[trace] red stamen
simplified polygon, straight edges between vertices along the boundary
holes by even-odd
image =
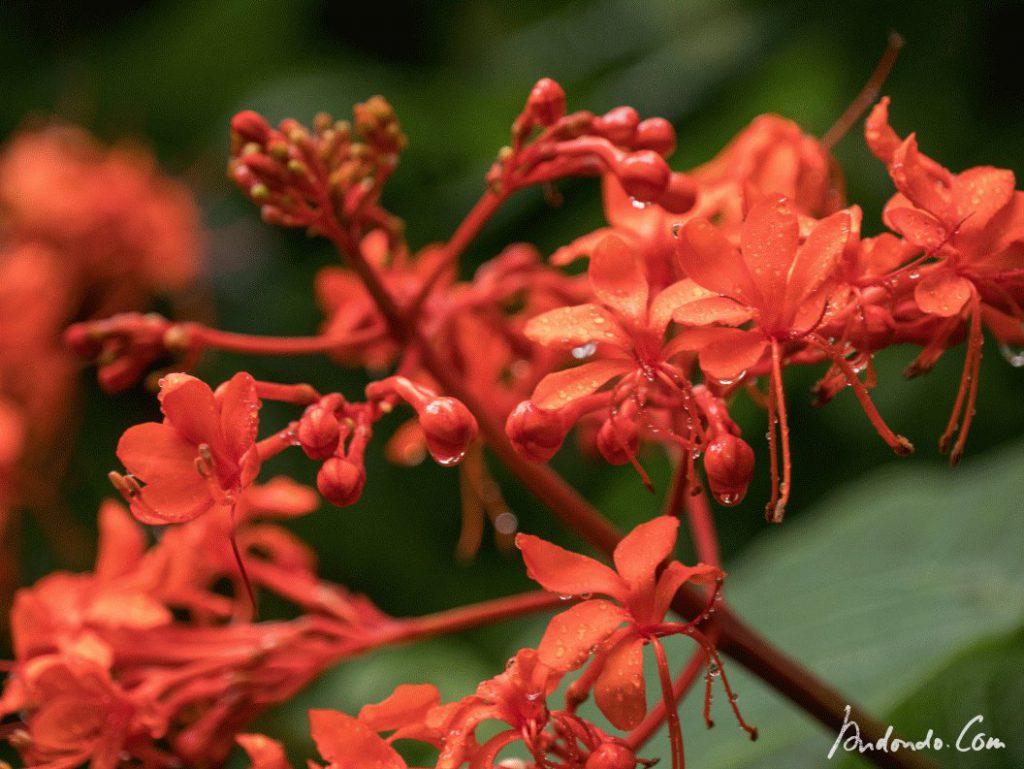
[[[672,758],[672,769],[685,769],[685,762],[683,740],[675,695],[667,660],[664,650],[659,640],[655,637],[651,639],[654,648],[669,732]]]
[[[809,336],[810,340],[823,350],[842,372],[869,419],[882,439],[899,455],[907,455],[915,451],[912,443],[905,437],[894,433],[888,426],[875,407],[866,388],[855,371],[846,358],[823,338],[816,334]]]

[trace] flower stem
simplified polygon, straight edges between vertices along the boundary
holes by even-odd
[[[280,356],[320,354],[350,348],[354,348],[382,338],[387,334],[383,328],[373,328],[358,331],[344,337],[325,335],[305,337],[269,337],[224,331],[195,323],[178,324],[191,345],[200,348],[213,348],[225,351],[249,354]]]

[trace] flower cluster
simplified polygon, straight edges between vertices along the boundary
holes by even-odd
[[[199,212],[185,186],[161,176],[150,154],[133,147],[104,148],[81,130],[62,125],[17,133],[0,154],[0,332],[0,547],[4,573],[0,577],[0,602],[6,612],[17,567],[17,545],[13,542],[14,518],[22,508],[44,515],[61,507],[56,494],[65,457],[62,450],[69,411],[75,400],[77,362],[61,346],[61,334],[69,322],[119,311],[145,309],[155,297],[183,290],[196,276],[200,250]],[[140,373],[104,365],[100,381],[109,384]],[[64,523],[57,519],[41,527],[51,533]]]
[[[674,550],[678,520],[664,515],[640,526],[621,541],[614,553],[616,569],[522,533],[517,539],[529,575],[549,591],[581,602],[553,618],[537,649],[522,649],[510,660],[504,673],[481,683],[475,693],[445,705],[433,685],[401,685],[385,701],[363,707],[356,718],[337,711],[310,711],[311,732],[322,757],[335,767],[407,769],[407,764],[390,744],[398,740],[418,740],[437,752],[436,769],[494,766],[503,750],[520,742],[536,767],[556,765],[589,769],[628,769],[651,762],[636,758],[636,740],[613,736],[575,712],[592,690],[600,711],[619,730],[638,728],[648,711],[642,665],[644,646],[653,647],[663,685],[661,694],[672,715],[675,711],[675,697],[661,638],[675,634],[688,634],[699,643],[711,671],[720,672],[720,662],[711,642],[692,623],[665,622],[671,598],[687,582],[714,584],[707,611],[712,611],[724,573],[712,566],[687,567],[674,560],[658,571]],[[288,766],[281,745],[261,735],[245,734],[237,739],[250,756],[253,769],[279,769]],[[568,687],[564,709],[552,709],[550,701],[566,675],[588,664],[587,670]],[[674,765],[680,765],[683,741],[678,721],[670,716]],[[480,739],[476,731],[487,722],[497,722],[499,731]],[[745,723],[733,704],[738,723],[755,739],[758,731]],[[732,704],[734,698],[723,673],[723,681]],[[613,599],[592,598],[595,593]]]
[[[101,539],[94,572],[88,574],[54,573],[17,595],[11,618],[16,659],[0,701],[0,714],[18,716],[6,731],[29,765],[73,768],[87,762],[98,769],[119,766],[128,754],[145,767],[218,764],[232,748],[233,734],[270,705],[287,699],[323,669],[372,645],[374,636],[393,622],[365,599],[316,579],[313,552],[282,527],[265,521],[302,515],[317,507],[316,493],[282,477],[261,486],[251,486],[241,494],[235,509],[235,537],[245,556],[254,587],[275,593],[301,609],[294,620],[252,623],[250,602],[238,586],[228,595],[217,587],[225,579],[237,583],[235,561],[224,534],[225,523],[208,516],[164,532],[158,543],[147,549],[147,534],[118,503],[107,502],[99,513]]]
[[[160,379],[162,422],[137,425],[123,435],[116,451],[127,472],[110,475],[138,521],[172,526],[144,557],[135,527],[118,511],[121,561],[56,592],[74,607],[55,610],[41,584],[23,596],[18,638],[18,662],[2,703],[26,722],[15,741],[30,760],[68,768],[88,758],[103,769],[131,760],[146,766],[219,763],[250,717],[332,663],[363,649],[546,609],[561,598],[575,603],[552,619],[536,648],[523,650],[472,695],[444,705],[430,685],[407,685],[357,715],[313,710],[312,737],[330,767],[405,769],[393,742],[415,740],[436,751],[435,769],[518,765],[505,751],[516,743],[526,768],[631,769],[653,763],[636,755],[662,722],[668,723],[674,769],[684,764],[677,703],[703,671],[708,726],[711,687],[720,676],[739,724],[756,737],[737,710],[717,652],[718,643],[778,688],[800,688],[792,698],[835,722],[834,696],[736,621],[719,598],[723,576],[704,486],[724,506],[741,502],[755,472],[754,453],[729,411],[744,396],[766,409],[772,485],[765,516],[779,523],[794,489],[784,375],[790,365],[818,366],[817,401],[824,404],[848,387],[885,443],[902,455],[912,444],[888,426],[871,401],[875,352],[900,343],[923,348],[909,373],[924,373],[947,348],[966,338],[969,354],[941,447],[960,459],[976,402],[983,327],[1004,346],[1024,343],[1024,201],[1011,172],[979,167],[954,175],[889,128],[886,100],[867,119],[867,143],[888,169],[897,190],[882,219],[887,231],[862,236],[863,212],[844,198],[842,174],[827,145],[777,115],[757,118],[713,160],[688,171],[672,171],[666,159],[677,143],[671,124],[623,106],[605,113],[567,112],[563,89],[547,78],[536,83],[488,173],[483,196],[447,242],[410,251],[399,219],[383,207],[381,193],[407,142],[392,109],[380,96],[356,106],[352,123],[318,115],[311,130],[290,119],[275,127],[248,111],[232,120],[229,176],[260,209],[265,221],[329,239],[344,262],[317,275],[316,297],[327,316],[319,333],[306,337],[260,337],[131,313],[75,324],[65,336],[73,350],[99,361],[101,376],[115,390],[169,355],[189,370],[205,348],[264,355],[323,354],[344,365],[363,367],[372,379],[356,398],[299,384],[263,382],[242,371],[216,389],[185,372]],[[338,506],[354,505],[372,484],[363,459],[376,424],[401,404],[415,411],[387,445],[390,458],[409,464],[429,454],[442,466],[461,464],[464,528],[457,551],[465,557],[479,544],[485,514],[507,545],[517,526],[485,464],[483,442],[553,514],[614,560],[615,568],[526,534],[515,536],[529,575],[552,595],[516,597],[409,621],[396,621],[315,579],[308,553],[281,530],[252,524],[255,496],[269,493],[255,483],[266,460],[293,446],[317,463],[319,495]],[[544,257],[531,244],[513,243],[461,280],[460,258],[495,211],[517,190],[540,184],[554,198],[558,181],[577,176],[601,178],[607,224]],[[624,537],[545,463],[557,453],[574,427],[581,445],[614,465],[632,465],[652,491],[641,461],[644,444],[660,444],[677,469],[662,513]],[[267,588],[292,600],[302,616],[283,625],[251,621],[259,590]],[[285,769],[284,748],[266,736],[238,736],[257,769]],[[302,413],[260,439],[259,408],[266,399],[292,404]],[[677,634],[694,639],[698,651],[674,678],[661,639]],[[701,564],[687,567],[674,558],[679,519],[686,515]],[[661,702],[647,710],[646,649],[657,667]],[[105,612],[113,594],[144,627],[122,627]],[[70,715],[91,699],[110,706],[76,730]],[[172,551],[176,578],[151,579],[149,563]],[[596,725],[577,712],[590,695],[612,728]],[[231,600],[209,589],[219,576],[235,581]],[[306,510],[292,491],[283,493],[288,511]],[[28,614],[48,628],[46,634],[25,631]],[[55,616],[76,618],[71,629],[51,629]],[[585,259],[585,276],[563,269]],[[551,704],[564,684],[564,708]]]

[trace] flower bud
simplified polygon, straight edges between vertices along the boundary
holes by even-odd
[[[672,172],[668,185],[664,193],[657,202],[665,210],[674,214],[682,214],[691,210],[695,204],[698,192],[697,184],[691,177],[684,173]]]
[[[617,742],[604,742],[590,754],[585,764],[585,769],[634,769],[637,762],[636,756],[630,748],[624,744]]]
[[[558,83],[549,78],[543,78],[535,84],[528,97],[525,110],[539,125],[550,126],[565,115],[566,108],[566,96],[564,91]]]
[[[631,198],[643,202],[655,202],[665,193],[670,180],[671,172],[665,160],[655,152],[648,150],[642,150],[628,155],[616,164],[613,170],[624,190]]]
[[[310,458],[316,460],[323,460],[332,456],[336,451],[340,435],[340,428],[337,417],[330,411],[315,405],[305,413],[299,423],[296,433],[296,438],[305,454]]]
[[[100,354],[103,344],[103,335],[95,332],[91,323],[81,322],[72,325],[66,329],[63,335],[63,343],[71,352],[85,359],[94,359]]]
[[[606,461],[614,465],[623,465],[628,463],[632,457],[635,457],[639,449],[639,432],[635,421],[624,417],[611,417],[603,422],[597,434],[595,442],[599,451]]]
[[[462,402],[453,398],[443,396],[434,399],[418,411],[420,424],[425,436],[428,449],[435,461],[444,466],[454,465],[461,461],[469,445],[476,438],[478,427],[475,418]]]
[[[246,110],[236,114],[231,121],[231,129],[244,143],[253,142],[261,145],[266,142],[270,135],[272,129],[264,118],[256,112],[250,110]]]
[[[733,506],[742,501],[753,476],[754,466],[754,452],[742,438],[726,433],[716,437],[708,444],[704,459],[704,469],[713,495],[722,505]]]
[[[618,107],[593,120],[593,130],[614,144],[621,145],[631,144],[631,140],[640,121],[636,110],[631,107]]]
[[[530,401],[523,401],[511,412],[506,422],[506,432],[517,452],[526,459],[537,462],[545,462],[552,458],[561,447],[570,426],[559,411],[547,411],[539,408]]]
[[[676,137],[675,130],[669,121],[659,117],[654,117],[640,122],[636,127],[631,145],[635,148],[651,150],[662,156],[670,155],[674,150],[676,145]]]
[[[327,460],[321,467],[317,475],[317,486],[322,496],[337,507],[344,507],[353,504],[360,498],[366,479],[365,469],[361,464],[357,464],[349,459],[335,456]]]

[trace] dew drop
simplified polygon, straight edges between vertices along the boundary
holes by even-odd
[[[440,465],[444,467],[451,467],[460,463],[465,455],[464,451],[450,455],[440,456],[434,456],[435,461]]]
[[[590,357],[595,353],[597,348],[596,344],[591,342],[587,344],[576,347],[571,350],[571,353],[574,358],[580,360]]]
[[[559,594],[559,596],[560,600],[567,601],[571,600],[575,597],[574,596],[573,594]]]
[[[643,209],[647,208],[650,204],[646,202],[631,197],[630,200],[632,207],[636,209]]]
[[[717,663],[712,663],[708,668],[708,674],[712,677],[716,677],[720,675],[720,669]]]
[[[671,226],[672,237],[678,238],[682,227],[682,223],[676,223]]]
[[[1004,343],[999,345],[1000,352],[1006,361],[1015,368],[1024,368],[1024,349],[1011,347],[1010,345]]]

